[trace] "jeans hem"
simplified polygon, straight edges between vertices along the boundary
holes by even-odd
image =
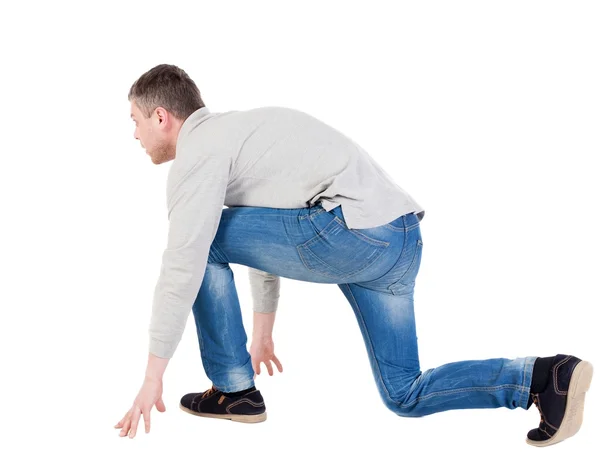
[[[537,357],[533,356],[528,356],[524,358],[523,373],[523,379],[521,395],[519,402],[519,406],[527,410],[530,392],[530,389],[532,381],[533,367]]]

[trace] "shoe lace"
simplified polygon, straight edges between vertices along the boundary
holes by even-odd
[[[533,402],[538,410],[540,414],[541,418],[541,421],[539,422],[543,423],[545,422],[543,413],[539,403],[539,399],[536,393],[532,395]]]
[[[202,396],[201,395],[201,399],[203,399],[211,395],[217,391],[217,390],[213,385],[211,388],[204,392]]]

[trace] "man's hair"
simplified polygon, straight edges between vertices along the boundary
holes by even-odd
[[[185,71],[174,65],[160,64],[141,75],[132,85],[128,95],[128,100],[133,100],[140,109],[145,117],[149,118],[154,110],[158,107],[162,107],[179,119],[184,120],[191,114],[204,106],[198,87]]]

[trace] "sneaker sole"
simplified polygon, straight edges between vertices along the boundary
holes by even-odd
[[[526,442],[531,445],[540,447],[549,446],[555,444],[573,436],[578,432],[582,424],[585,398],[585,394],[589,389],[593,374],[593,368],[592,364],[586,361],[582,361],[575,366],[568,388],[567,399],[564,417],[558,430],[550,439],[543,441],[533,441],[526,437]]]
[[[230,420],[235,422],[248,423],[256,423],[265,421],[267,417],[266,412],[260,414],[252,415],[246,415],[224,414],[201,413],[191,410],[180,404],[179,408],[185,412],[196,416],[203,417],[221,419]]]

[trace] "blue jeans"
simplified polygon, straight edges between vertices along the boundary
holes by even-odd
[[[413,292],[420,265],[423,245],[418,218],[413,213],[402,216],[384,225],[366,229],[350,229],[346,226],[340,206],[328,212],[319,204],[310,208],[292,209],[278,209],[257,207],[235,207],[223,209],[221,221],[210,250],[205,275],[193,309],[203,365],[207,375],[217,389],[227,392],[239,391],[254,386],[253,372],[237,294],[230,263],[240,264],[291,279],[310,282],[336,284],[350,303],[360,327],[377,387],[385,405],[396,414],[403,416],[422,416],[451,409],[517,407],[526,409],[535,357],[460,361],[421,371],[419,360],[414,311]]]

